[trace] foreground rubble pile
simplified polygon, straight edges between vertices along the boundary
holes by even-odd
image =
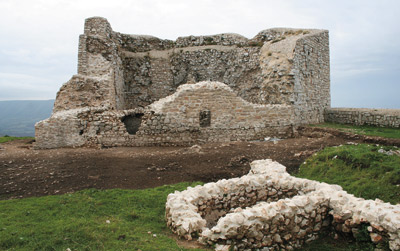
[[[273,250],[300,248],[304,243],[317,239],[321,230],[332,226],[335,230],[356,235],[361,228],[367,226],[372,241],[376,243],[389,241],[390,250],[400,250],[400,205],[393,205],[377,200],[365,200],[347,193],[339,186],[294,177],[288,174],[285,167],[278,163],[270,160],[259,160],[251,163],[251,170],[248,174],[239,178],[229,179],[194,187],[181,192],[176,192],[168,196],[166,207],[167,224],[177,234],[188,239],[199,236],[199,241],[206,244],[216,244],[216,250],[227,250],[231,247],[238,249],[255,249],[269,248]]]

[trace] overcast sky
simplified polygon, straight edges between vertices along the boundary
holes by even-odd
[[[39,99],[54,99],[57,91],[77,70],[78,36],[83,33],[84,18],[95,16],[106,17],[115,31],[131,34],[147,34],[166,39],[175,39],[180,36],[213,34],[233,32],[251,38],[262,30],[275,27],[310,28],[328,29],[330,33],[331,79],[332,107],[400,108],[400,85],[399,81],[400,65],[400,0],[334,0],[330,1],[312,0],[125,0],[90,0],[0,0],[0,100]]]

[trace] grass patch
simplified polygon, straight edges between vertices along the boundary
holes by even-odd
[[[359,197],[367,199],[373,199],[378,198],[382,200],[393,204],[400,203],[400,157],[396,155],[388,155],[385,153],[399,151],[397,147],[380,146],[374,145],[360,144],[358,145],[345,145],[337,147],[328,147],[307,159],[300,167],[297,177],[305,178],[342,186],[344,190]],[[341,236],[336,240],[330,235],[323,236],[319,239],[304,246],[301,250],[335,250],[339,251],[356,250],[374,250],[379,247],[382,250],[389,250],[386,242],[375,246],[369,239],[368,232],[365,227],[366,236],[356,236],[356,240],[349,238],[349,236]]]
[[[323,123],[321,124],[311,125],[309,126],[315,127],[328,128],[332,128],[337,129],[341,131],[349,132],[362,135],[375,136],[383,137],[388,138],[400,138],[400,129],[396,128],[391,128],[379,127],[369,126],[365,125],[361,126],[342,124],[334,123]]]
[[[357,145],[345,145],[337,147],[331,147],[327,148],[306,160],[300,167],[299,171],[296,176],[342,186],[344,190],[358,197],[369,199],[373,199],[378,198],[382,200],[393,204],[400,203],[400,157],[394,154],[390,156],[384,153],[388,151],[398,151],[398,148],[392,147],[361,144]]]
[[[164,219],[166,198],[168,194],[177,190],[183,190],[199,183],[180,183],[175,185],[168,185],[152,189],[138,190],[124,190],[120,189],[104,190],[89,189],[70,194],[13,200],[0,201],[0,250],[64,250],[68,248],[75,250],[188,250],[178,247],[173,239],[169,237],[171,232],[167,227]]]
[[[21,139],[32,139],[33,141],[34,137],[15,137],[6,135],[1,137],[0,138],[0,143],[4,143],[10,141]]]

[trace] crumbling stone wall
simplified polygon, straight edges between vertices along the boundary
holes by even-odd
[[[288,137],[292,135],[292,128],[302,124],[322,122],[324,109],[330,106],[329,75],[329,43],[328,32],[324,30],[280,29],[264,30],[251,39],[235,34],[221,34],[209,36],[195,36],[181,37],[174,41],[148,36],[130,35],[114,32],[106,19],[98,17],[86,19],[84,33],[80,36],[78,58],[78,73],[62,86],[57,94],[52,117],[36,125],[37,148],[69,146],[74,143],[61,139],[57,143],[57,137],[50,137],[49,134],[68,135],[72,130],[80,132],[81,140],[73,140],[78,145],[108,145],[187,144],[194,142],[261,139],[267,135],[271,136]],[[228,86],[205,90],[198,99],[185,91],[180,94],[187,93],[188,97],[179,96],[180,100],[166,105],[163,109],[154,110],[163,98],[174,96],[180,87],[201,82],[202,81],[220,82]],[[73,124],[68,128],[56,121],[63,116],[61,112],[73,110],[79,125]],[[233,105],[235,114],[229,110],[221,97],[231,99],[241,98]],[[203,113],[204,117],[199,127],[199,113]],[[125,127],[130,123],[136,125],[136,129]],[[222,89],[230,93],[226,97],[221,93]],[[64,123],[68,123],[71,117],[63,118]],[[186,113],[182,107],[190,107]],[[96,125],[92,122],[86,119],[95,119]],[[192,107],[195,103],[200,107]]]
[[[73,76],[68,82],[63,85],[57,94],[54,106],[53,112],[73,109],[85,107],[101,107],[107,109],[124,109],[124,91],[123,68],[121,59],[118,54],[118,47],[112,38],[113,32],[110,25],[106,19],[102,18],[88,18],[85,22],[84,34],[80,36],[79,40],[78,59],[78,74]]]
[[[180,86],[174,94],[160,100],[145,108],[139,108],[127,110],[111,110],[96,108],[90,109],[86,108],[76,109],[66,112],[59,112],[60,116],[54,116],[37,124],[38,129],[36,133],[40,134],[36,142],[43,148],[52,148],[51,144],[57,136],[70,134],[78,137],[80,141],[70,138],[68,144],[63,141],[58,143],[67,146],[79,145],[124,146],[165,145],[188,145],[207,142],[219,142],[262,139],[268,136],[286,136],[293,132],[294,113],[292,107],[287,105],[259,105],[250,103],[235,95],[234,91],[223,83],[206,81],[195,84],[187,84]],[[62,123],[58,121],[62,116]]]
[[[82,121],[77,117],[79,113],[76,109],[71,111],[65,111],[54,114],[51,118],[36,123],[35,128],[35,139],[37,144],[43,149],[47,148],[70,147],[81,146],[86,143],[86,139],[82,137],[83,131]],[[88,108],[83,108],[80,112],[86,111],[87,113]]]
[[[161,40],[157,43],[165,46],[156,50],[150,47],[143,49],[144,39],[154,40],[158,38],[138,37],[128,37],[121,35],[124,39],[124,43],[130,44],[122,54],[123,61],[126,66],[124,74],[127,91],[126,92],[127,108],[143,107],[165,96],[174,92],[179,85],[189,82],[193,83],[207,80],[223,82],[233,89],[237,95],[250,102],[260,104],[296,104],[302,108],[311,106],[310,111],[317,110],[318,116],[317,120],[321,121],[322,110],[319,106],[318,100],[323,107],[329,107],[330,103],[329,76],[329,40],[327,31],[316,30],[286,29],[273,29],[260,32],[255,38],[249,40],[237,34],[223,34],[208,36],[178,38],[176,42]],[[315,120],[315,111],[310,115],[304,116],[301,120]],[[135,43],[134,39],[141,39],[141,43]]]
[[[391,250],[400,250],[400,205],[393,205],[377,200],[364,200],[347,193],[339,186],[294,177],[288,174],[285,167],[276,162],[269,160],[259,160],[251,163],[251,169],[248,175],[236,178],[206,184],[168,195],[166,206],[167,225],[179,236],[190,239],[194,236],[200,236],[199,241],[206,244],[216,245],[216,250],[241,250],[250,249],[279,250],[292,250],[300,247],[305,243],[317,239],[322,229],[356,235],[366,225],[371,239],[375,243],[388,241]]]
[[[364,125],[368,125],[382,127],[400,128],[400,109],[377,109],[355,108],[331,108],[325,110],[325,121],[330,122],[345,124]]]

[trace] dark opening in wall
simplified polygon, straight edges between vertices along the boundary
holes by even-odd
[[[125,126],[128,133],[132,135],[135,135],[139,129],[141,124],[143,113],[136,113],[138,114],[134,114],[123,117],[121,121],[123,122]]]
[[[203,110],[205,111],[200,111],[199,118],[200,127],[209,127],[211,124],[211,111],[207,110]]]

